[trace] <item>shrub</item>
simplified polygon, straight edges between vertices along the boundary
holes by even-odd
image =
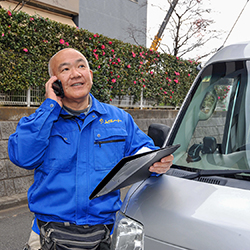
[[[130,95],[136,103],[140,98],[142,88],[144,97],[154,105],[180,105],[197,73],[196,69],[197,63],[190,61],[180,59],[167,54],[155,52],[141,46],[136,46],[114,39],[109,38],[99,34],[94,34],[86,30],[73,27],[43,18],[36,16],[31,16],[22,12],[11,12],[0,8],[0,35],[1,39],[0,48],[0,61],[1,65],[0,78],[0,92],[25,90],[30,87],[44,89],[44,85],[49,78],[47,64],[51,56],[61,49],[69,47],[75,48],[84,54],[88,60],[91,68],[94,73],[94,83],[92,91],[95,97],[104,102],[108,102],[115,97],[121,99],[126,95]]]

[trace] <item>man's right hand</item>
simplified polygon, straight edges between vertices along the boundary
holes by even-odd
[[[45,85],[45,92],[46,90],[45,97],[46,99],[49,98],[58,102],[58,103],[61,107],[63,106],[62,99],[62,98],[56,95],[53,88],[52,89],[52,84],[57,80],[59,79],[55,76],[52,76],[47,82]]]

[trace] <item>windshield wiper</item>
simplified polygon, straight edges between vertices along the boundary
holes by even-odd
[[[210,176],[233,176],[237,174],[241,174],[245,173],[250,174],[250,170],[200,170],[194,173],[183,177],[183,178],[188,179],[194,179],[199,177]]]

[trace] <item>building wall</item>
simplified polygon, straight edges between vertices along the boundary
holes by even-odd
[[[94,33],[102,34],[108,37],[117,39],[127,43],[138,44],[146,47],[147,6],[147,0],[103,0],[79,0],[79,27],[90,31]],[[133,40],[132,35],[134,38]]]
[[[77,19],[79,12],[79,0],[37,0],[23,1],[24,3],[25,4],[19,3],[21,1],[13,0],[8,0],[6,1],[0,1],[0,6],[5,9],[13,11],[13,10],[17,11],[21,11],[26,13],[30,15],[36,15],[51,19],[52,20],[73,26],[77,25],[73,22]]]

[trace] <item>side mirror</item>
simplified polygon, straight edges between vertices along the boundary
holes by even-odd
[[[148,136],[152,138],[156,146],[162,147],[169,133],[170,129],[170,127],[164,124],[151,124],[148,129]]]

